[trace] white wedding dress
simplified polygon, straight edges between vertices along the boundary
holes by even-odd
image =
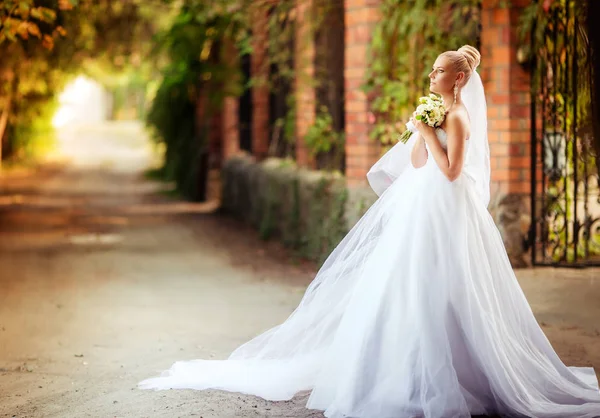
[[[307,290],[298,307],[285,322],[241,346],[226,360],[198,360],[177,362],[161,376],[143,381],[139,387],[150,389],[186,388],[197,389],[219,389],[255,395],[271,400],[288,400],[300,391],[311,390],[306,408],[323,410],[326,417],[389,418],[452,418],[491,414],[514,417],[559,418],[600,418],[600,393],[594,369],[567,367],[561,362],[537,322],[511,268],[501,237],[477,190],[474,178],[465,169],[457,180],[449,182],[430,155],[425,166],[417,169],[410,166],[390,185],[330,255]],[[445,146],[447,134],[438,128],[438,139]],[[465,152],[469,153],[472,140],[468,140]]]

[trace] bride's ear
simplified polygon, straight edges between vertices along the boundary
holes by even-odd
[[[463,82],[465,78],[465,73],[461,71],[457,75],[456,83],[457,85],[462,87],[463,86]]]

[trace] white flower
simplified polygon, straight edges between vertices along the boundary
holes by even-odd
[[[419,100],[419,104],[416,110],[416,115],[421,117],[423,122],[432,127],[439,126],[443,121],[445,117],[445,109],[440,97],[434,94],[429,94],[431,95],[421,97]]]

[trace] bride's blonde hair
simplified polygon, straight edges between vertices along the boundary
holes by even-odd
[[[477,49],[469,45],[465,45],[455,51],[447,51],[439,55],[448,59],[453,66],[456,72],[463,72],[465,75],[463,85],[467,83],[469,79],[480,63],[481,55]]]

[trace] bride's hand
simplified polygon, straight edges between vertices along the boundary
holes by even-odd
[[[416,119],[416,112],[413,112],[413,117],[409,118],[419,132],[424,140],[426,140],[432,136],[430,135],[435,135],[435,131],[434,128],[433,128],[419,120]]]

